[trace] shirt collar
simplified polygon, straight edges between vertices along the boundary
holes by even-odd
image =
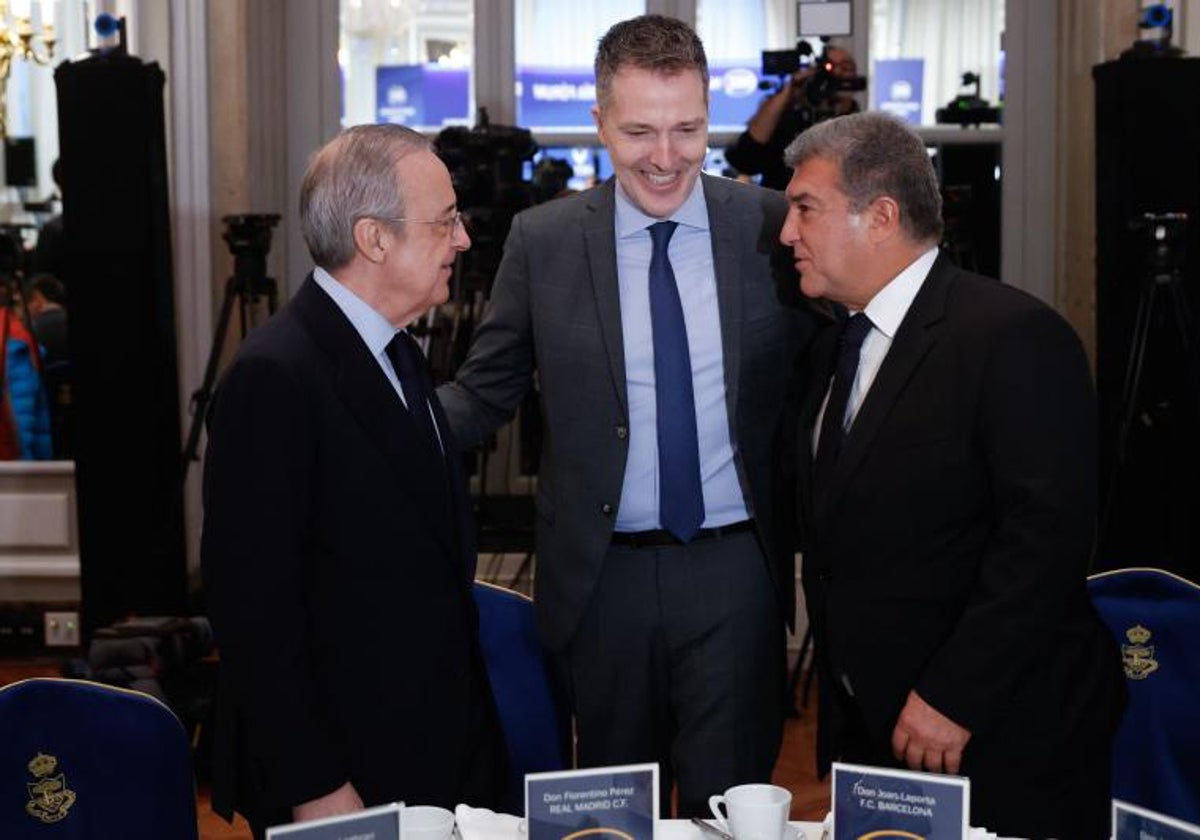
[[[618,180],[616,184],[616,198],[615,219],[616,237],[620,239],[639,233],[660,220],[646,214],[636,207]],[[709,230],[708,212],[703,189],[703,177],[697,177],[692,189],[683,203],[668,219],[680,224],[703,230]]]
[[[889,340],[894,338],[896,332],[929,273],[938,255],[938,248],[935,246],[917,258],[881,289],[871,300],[864,311],[869,318],[874,328],[884,334]]]
[[[372,355],[378,355],[384,351],[387,345],[398,331],[390,322],[321,267],[315,267],[313,271],[314,280],[334,301],[350,321],[367,345]]]

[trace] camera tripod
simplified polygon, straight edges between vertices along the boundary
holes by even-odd
[[[261,300],[265,298],[269,316],[276,311],[278,300],[277,285],[274,279],[266,276],[266,259],[270,246],[271,230],[281,217],[277,214],[248,214],[223,217],[228,229],[222,235],[235,258],[234,273],[226,280],[223,302],[201,385],[192,395],[190,402],[191,422],[181,458],[181,487],[191,463],[197,460],[200,434],[211,397],[221,353],[224,346],[235,303],[238,305],[240,333],[245,338]]]
[[[1101,517],[1099,545],[1104,545],[1111,526],[1120,477],[1127,460],[1130,435],[1134,420],[1142,407],[1142,383],[1145,361],[1156,315],[1162,307],[1168,307],[1180,341],[1188,383],[1186,391],[1196,403],[1193,408],[1200,409],[1200,364],[1194,339],[1194,319],[1182,276],[1182,244],[1188,219],[1187,213],[1146,214],[1131,221],[1131,229],[1144,231],[1151,237],[1149,258],[1141,280],[1129,356],[1124,376],[1112,464]]]

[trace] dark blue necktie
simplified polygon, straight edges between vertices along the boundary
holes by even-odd
[[[433,424],[429,402],[431,394],[425,371],[425,358],[415,341],[406,330],[399,330],[388,343],[385,350],[400,381],[410,415],[428,443],[436,451],[441,451],[440,443]]]
[[[659,505],[661,526],[686,543],[693,537],[703,522],[705,515],[700,473],[698,439],[692,373],[686,327],[678,289],[668,255],[668,245],[676,226],[676,222],[658,222],[649,227],[653,245],[649,276],[650,311],[652,326],[657,415],[659,474]]]
[[[814,479],[819,480],[828,476],[840,453],[845,437],[845,415],[851,387],[856,377],[862,344],[872,326],[870,319],[860,312],[851,316],[844,324],[840,337],[836,364],[819,435],[814,467]]]

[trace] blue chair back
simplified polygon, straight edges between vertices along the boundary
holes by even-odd
[[[565,769],[570,766],[570,720],[564,693],[553,666],[538,637],[531,600],[519,593],[478,581],[473,588],[478,608],[481,646],[507,745],[512,773],[508,785],[506,808],[510,813],[524,815],[524,774]]]
[[[110,837],[197,840],[197,817],[191,751],[187,736],[175,715],[164,704],[142,693],[84,681],[36,677],[0,688],[0,836],[8,840],[87,840]]]
[[[1092,601],[1121,648],[1130,701],[1113,745],[1113,796],[1167,815],[1195,823],[1200,822],[1200,586],[1172,573],[1152,568],[1126,568],[1094,575],[1087,581]]]

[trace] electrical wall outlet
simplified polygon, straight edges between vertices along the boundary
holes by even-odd
[[[80,645],[79,615],[73,611],[65,611],[57,612],[47,611],[44,615],[44,635],[46,647],[76,647]]]

